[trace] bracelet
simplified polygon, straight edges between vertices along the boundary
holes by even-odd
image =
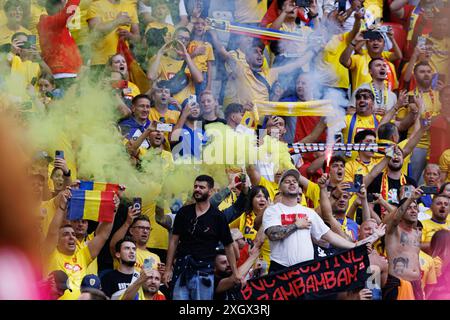
[[[352,42],[349,43],[354,47],[357,47],[355,46],[357,45]]]
[[[311,19],[314,19],[318,17],[320,15],[318,13],[314,15],[309,15],[310,20]]]

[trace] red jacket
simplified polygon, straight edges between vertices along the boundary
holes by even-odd
[[[49,67],[53,74],[62,73],[78,73],[82,65],[82,59],[78,48],[66,24],[75,11],[81,0],[69,0],[63,10],[52,16],[42,15],[37,26],[42,54],[43,59]]]

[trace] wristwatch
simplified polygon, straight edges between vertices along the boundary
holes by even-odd
[[[71,175],[71,170],[69,169],[67,173],[63,172],[63,176],[68,177],[72,176]]]

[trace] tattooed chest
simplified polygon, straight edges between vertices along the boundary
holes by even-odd
[[[403,231],[401,231],[400,234],[400,245],[404,247],[409,246],[420,247],[420,234],[416,233],[407,233]]]

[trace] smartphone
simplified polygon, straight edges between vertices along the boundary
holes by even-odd
[[[36,35],[28,35],[28,38],[27,36],[28,41],[32,47],[33,46],[36,45]]]
[[[345,12],[346,10],[346,4],[347,0],[339,0],[338,3],[338,12]]]
[[[367,201],[370,203],[374,202],[375,198],[373,194],[372,193],[368,193],[367,196]]]
[[[246,174],[240,174],[239,179],[240,177],[240,181],[244,184],[246,181]]]
[[[354,177],[354,188],[356,191],[354,192],[360,192],[361,187],[363,183],[363,175],[361,174],[355,174]]]
[[[56,150],[55,153],[55,159],[64,159],[64,151],[60,150]]]
[[[311,4],[311,0],[296,0],[296,6],[300,7],[304,7],[305,8],[310,7]]]
[[[32,86],[35,86],[37,82],[37,78],[35,77],[33,77],[30,83]]]
[[[415,102],[415,97],[413,95],[409,95],[408,98],[408,104],[416,103]]]
[[[134,197],[133,200],[133,209],[139,210],[137,211],[140,213],[141,213],[142,203],[142,198],[138,197]]]
[[[367,30],[363,32],[363,39],[368,40],[372,40],[381,38],[380,37],[380,32],[371,30]]]
[[[197,103],[197,96],[195,95],[190,95],[188,99],[188,105],[192,105],[196,103]]]
[[[441,73],[439,73],[438,76],[438,81],[442,81],[445,85],[446,81],[446,75]]]
[[[425,49],[426,41],[427,39],[425,37],[421,36],[419,36],[417,40],[417,44],[420,49]]]
[[[413,193],[413,189],[412,186],[408,185],[405,185],[400,188],[400,200],[405,199],[403,198],[408,198],[412,197]]]
[[[434,186],[422,186],[421,188],[424,194],[438,194],[438,187]]]
[[[168,132],[172,132],[173,126],[172,128],[172,124],[162,123],[157,123],[157,128],[156,126],[157,131]]]
[[[148,259],[144,259],[143,265],[143,269],[152,269],[152,266],[153,264],[151,259],[147,258]]]

